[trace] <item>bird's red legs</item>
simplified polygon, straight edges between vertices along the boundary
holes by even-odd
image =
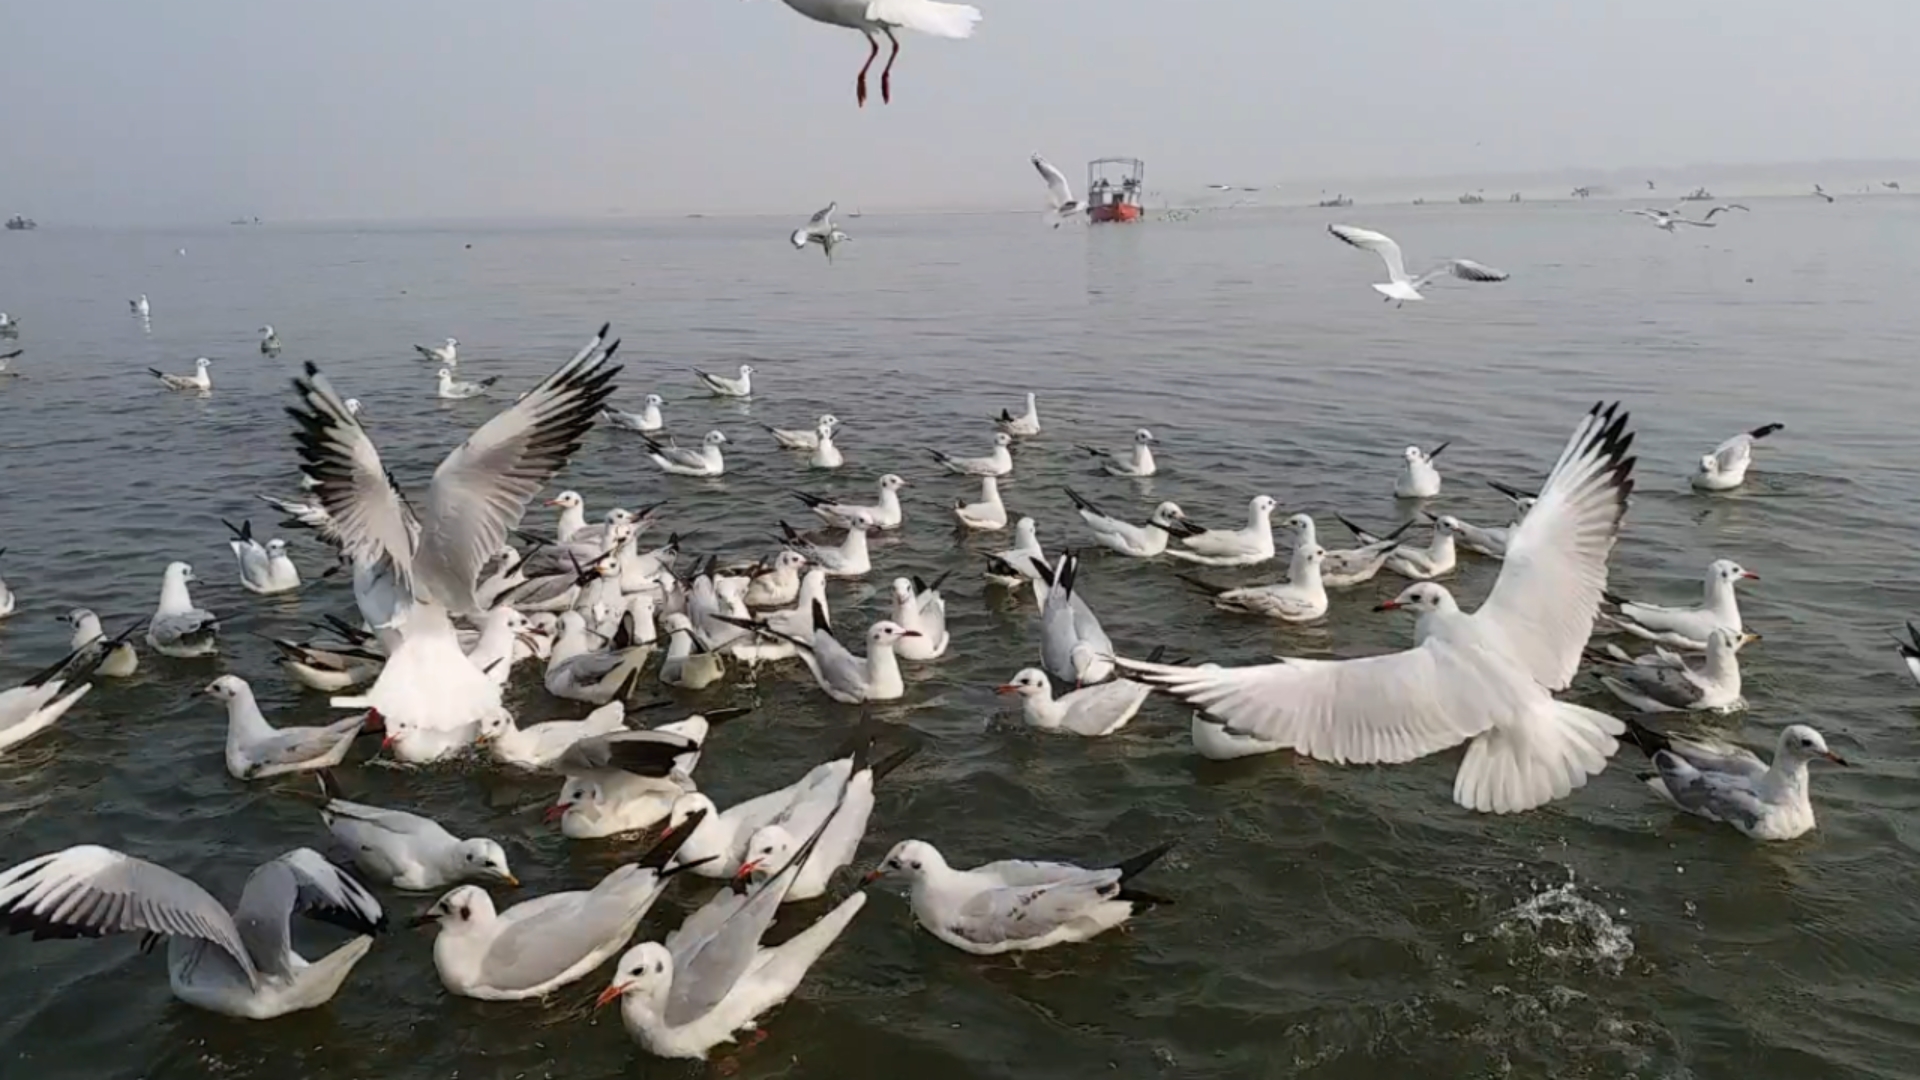
[[[870,54],[858,75],[856,85],[856,95],[858,104],[863,108],[867,97],[867,75],[872,63],[877,57],[879,49],[878,40],[867,34],[870,46]],[[883,96],[885,93],[885,82],[883,76]]]
[[[895,36],[891,27],[883,27],[884,32],[893,46],[887,63],[883,69],[881,81],[881,88],[883,103],[890,103],[890,74],[891,68],[900,51],[900,43]],[[877,41],[875,47],[877,52]]]

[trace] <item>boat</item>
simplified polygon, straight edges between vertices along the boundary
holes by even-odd
[[[1459,196],[1457,201],[1461,204],[1466,205],[1483,204],[1485,200],[1483,196],[1472,193],[1464,193]]]
[[[1523,201],[1521,193],[1515,192],[1509,196],[1508,203],[1518,203]]]
[[[1681,196],[1680,201],[1713,201],[1715,197],[1704,186],[1697,188],[1688,194]]]
[[[13,231],[25,231],[37,228],[37,222],[22,215],[16,214],[5,221],[5,229]]]
[[[1591,196],[1593,190],[1589,187],[1584,186],[1574,188],[1571,193],[1573,197],[1581,199],[1586,199]]]
[[[1143,212],[1141,201],[1144,179],[1144,162],[1136,158],[1111,157],[1092,160],[1088,165],[1087,214],[1091,223],[1129,223],[1141,221]]]
[[[852,219],[857,219],[862,217],[862,212],[857,208],[853,208],[847,216]]]
[[[1316,205],[1321,208],[1344,208],[1353,206],[1353,200],[1343,194],[1338,194],[1332,198],[1320,200]]]

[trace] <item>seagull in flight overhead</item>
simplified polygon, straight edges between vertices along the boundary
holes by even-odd
[[[826,207],[814,213],[805,227],[798,229],[791,235],[790,240],[796,250],[803,250],[810,244],[819,244],[831,263],[835,246],[851,237],[834,226],[831,219],[837,207],[837,201],[833,201]]]
[[[856,101],[863,108],[867,98],[867,75],[880,50],[876,33],[884,34],[893,48],[881,77],[881,95],[883,102],[890,103],[890,71],[902,47],[893,30],[903,28],[938,37],[960,39],[971,37],[982,16],[978,9],[969,5],[939,2],[935,0],[784,0],[791,9],[815,21],[858,30],[869,40],[870,53],[856,80]]]
[[[1815,183],[1812,194],[1825,200],[1825,202],[1830,204],[1835,201],[1835,197],[1825,192],[1822,185]]]
[[[1057,229],[1064,222],[1071,219],[1081,208],[1080,203],[1074,199],[1070,185],[1065,175],[1041,155],[1036,152],[1030,160],[1047,185],[1051,211],[1050,216],[1052,226]]]
[[[1664,210],[1640,208],[1638,209],[1625,209],[1620,212],[1645,217],[1652,221],[1656,227],[1670,233],[1675,233],[1677,224],[1697,227],[1717,227],[1714,223],[1707,221],[1696,221],[1685,218],[1681,210],[1677,209]]]
[[[1372,285],[1386,300],[1400,302],[1424,300],[1419,290],[1445,274],[1476,282],[1499,282],[1509,279],[1509,273],[1469,260],[1450,259],[1417,278],[1410,278],[1406,271],[1400,246],[1385,234],[1353,226],[1334,224],[1327,228],[1333,236],[1354,247],[1373,252],[1383,258],[1391,281]]]

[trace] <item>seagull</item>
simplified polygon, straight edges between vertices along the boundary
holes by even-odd
[[[1432,461],[1449,446],[1451,442],[1444,442],[1431,451],[1423,451],[1419,446],[1408,446],[1403,452],[1405,464],[1394,485],[1393,493],[1396,498],[1411,499],[1421,499],[1437,497],[1441,491],[1442,479]]]
[[[274,728],[262,714],[249,683],[237,676],[225,674],[199,692],[225,703],[228,719],[224,758],[230,775],[239,780],[259,780],[287,774],[328,769],[341,764],[359,733],[380,723],[377,713],[355,716],[324,727],[302,727]]]
[[[670,830],[636,862],[617,867],[590,890],[549,893],[497,912],[486,890],[467,884],[454,889],[409,923],[420,926],[438,924],[433,953],[435,967],[445,988],[455,995],[484,1000],[507,1001],[541,997],[592,972],[624,947],[671,877],[684,868],[667,867],[692,828]]]
[[[1632,659],[1615,645],[1600,653],[1589,652],[1589,659],[1611,673],[1599,676],[1601,684],[1620,701],[1641,712],[1711,711],[1725,713],[1744,707],[1737,650],[1760,639],[1759,635],[1716,628],[1707,636],[1705,662],[1694,667],[1678,654],[1657,646],[1655,653]]]
[[[803,571],[807,565],[807,557],[791,549],[784,549],[773,557],[770,564],[756,571],[750,581],[743,601],[749,609],[771,609],[788,607],[795,603],[800,591]]]
[[[694,372],[704,388],[708,390],[711,396],[724,397],[743,398],[751,396],[751,376],[757,372],[751,364],[740,364],[736,378],[717,375],[694,369]]]
[[[18,358],[24,354],[24,348],[18,348],[0,354],[0,376],[13,377],[18,377],[19,373],[8,370],[11,361]]]
[[[1196,536],[1203,531],[1190,525],[1183,510],[1175,503],[1168,501],[1158,505],[1144,526],[1137,526],[1106,513],[1093,503],[1070,488],[1062,488],[1078,510],[1080,516],[1103,546],[1120,554],[1132,557],[1151,558],[1164,553],[1172,536]]]
[[[558,800],[545,812],[547,821],[559,819],[562,835],[570,839],[592,839],[651,829],[667,817],[676,800],[693,789],[692,775],[711,727],[723,721],[698,715],[650,730],[618,732],[576,740],[552,763],[555,769],[567,774]]]
[[[1247,566],[1264,562],[1274,557],[1275,549],[1272,535],[1271,516],[1277,507],[1275,500],[1265,495],[1259,495],[1250,500],[1246,525],[1236,530],[1208,530],[1196,528],[1179,538],[1186,549],[1168,548],[1167,554],[1187,561],[1215,566]]]
[[[1909,619],[1906,625],[1910,640],[1902,640],[1898,635],[1894,635],[1894,641],[1907,669],[1916,682],[1920,684],[1920,626]]]
[[[168,389],[174,391],[196,391],[203,394],[210,393],[212,386],[208,369],[212,361],[204,356],[195,360],[195,373],[191,375],[171,375],[154,368],[148,368],[149,373],[159,380]]]
[[[1809,798],[1808,763],[1818,757],[1843,767],[1849,763],[1829,749],[1821,733],[1804,724],[1789,725],[1779,734],[1772,764],[1763,762],[1748,749],[1716,740],[1672,738],[1629,721],[1628,738],[1651,757],[1656,772],[1640,776],[1647,786],[1676,808],[1708,820],[1727,824],[1751,839],[1763,841],[1790,841],[1816,828],[1815,815]]]
[[[1056,229],[1079,213],[1082,206],[1074,197],[1067,177],[1056,167],[1036,152],[1031,158],[1032,163],[1043,179],[1048,191],[1050,224]]]
[[[91,684],[84,681],[92,675],[110,654],[109,650],[82,645],[51,666],[31,676],[20,685],[0,692],[0,754],[53,725],[91,691]],[[107,644],[116,648],[140,624],[136,624]],[[80,683],[77,689],[67,692],[74,682]]]
[[[21,321],[5,312],[0,312],[0,337],[18,338]]]
[[[1362,545],[1356,549],[1328,550],[1321,568],[1322,582],[1328,588],[1347,588],[1372,580],[1401,545],[1400,537],[1416,522],[1412,518],[1384,536],[1376,536],[1337,514],[1336,519],[1351,532]],[[1299,514],[1290,517],[1288,523],[1296,535],[1295,544],[1317,545],[1317,530],[1310,515]]]
[[[1633,485],[1628,416],[1616,407],[1596,404],[1575,430],[1541,492],[1540,501],[1515,533],[1497,583],[1478,612],[1462,613],[1446,589],[1428,582],[1413,585],[1379,607],[1418,612],[1414,649],[1353,660],[1284,659],[1276,663],[1237,668],[1117,662],[1244,734],[1282,744],[1305,756],[1346,764],[1402,763],[1469,742],[1453,788],[1456,803],[1476,811],[1506,813],[1528,810],[1568,794],[1604,768],[1624,727],[1611,716],[1552,698],[1553,692],[1567,687],[1578,669],[1606,583],[1606,567]]]
[[[0,578],[0,620],[13,614],[17,607],[18,599],[15,593],[9,588],[4,580]],[[6,548],[0,548],[0,555],[4,555]]]
[[[495,841],[487,838],[459,839],[434,820],[407,812],[342,800],[326,772],[317,773],[325,799],[320,814],[333,839],[369,881],[408,891],[437,891],[470,879],[495,879],[517,887],[520,883],[510,870],[504,849]]]
[[[649,458],[661,471],[674,475],[698,477],[716,477],[725,474],[725,462],[719,447],[729,442],[724,434],[716,430],[706,433],[698,450],[678,446],[671,436],[663,443],[650,436],[642,436],[649,450]]]
[[[458,358],[458,339],[447,337],[443,346],[429,346],[417,345],[413,346],[417,353],[424,359],[449,368],[457,368]]]
[[[1041,657],[1043,668],[1055,678],[1078,687],[1103,682],[1113,673],[1114,646],[1097,617],[1076,590],[1080,558],[1070,550],[1047,572],[1048,590],[1043,600]]]
[[[844,456],[832,440],[835,427],[829,424],[821,424],[816,430],[816,444],[809,459],[809,467],[816,469],[837,469],[843,466],[845,462]]]
[[[1418,278],[1408,278],[1401,250],[1395,241],[1381,233],[1351,226],[1335,224],[1328,227],[1331,234],[1349,245],[1375,253],[1383,259],[1390,277],[1390,282],[1371,286],[1387,300],[1401,303],[1425,299],[1419,290],[1446,273],[1473,282],[1499,282],[1509,279],[1509,273],[1466,259],[1450,259]]]
[[[1388,555],[1385,566],[1390,571],[1414,581],[1432,580],[1452,572],[1457,564],[1457,549],[1455,541],[1455,526],[1458,521],[1447,514],[1433,519],[1433,536],[1428,548],[1418,548],[1402,545]]]
[[[1085,941],[1128,920],[1139,908],[1168,902],[1130,888],[1129,883],[1172,848],[1169,842],[1108,867],[1088,869],[1071,864],[1020,860],[997,861],[968,870],[952,869],[937,849],[922,840],[905,840],[895,845],[868,880],[900,874],[911,883],[910,904],[916,921],[941,941],[971,954],[986,955],[1043,949],[1058,944]]]
[[[946,577],[944,573],[930,585],[918,578],[896,578],[892,584],[893,610],[892,621],[913,633],[901,637],[894,647],[899,658],[917,662],[937,659],[945,653],[949,644],[949,636],[946,627],[946,604],[939,590]]]
[[[804,227],[796,230],[790,237],[790,241],[796,250],[803,250],[811,243],[821,243],[831,259],[831,246],[826,242],[836,230],[831,219],[837,208],[837,201],[832,201],[825,207],[815,212]]]
[[[1683,225],[1695,227],[1717,227],[1715,223],[1706,220],[1696,221],[1685,218],[1679,209],[1663,210],[1640,208],[1636,209],[1624,209],[1620,212],[1645,217],[1654,223],[1655,227],[1671,233],[1676,233],[1676,226]]]
[[[1009,435],[1027,437],[1038,435],[1041,431],[1041,425],[1037,409],[1037,395],[1030,392],[1025,395],[1026,401],[1025,411],[1017,416],[1004,408],[1000,414],[993,422],[999,430]]]
[[[1076,444],[1078,448],[1097,459],[1101,467],[1108,475],[1126,477],[1152,477],[1158,470],[1150,447],[1159,441],[1148,429],[1142,428],[1134,433],[1131,458],[1124,461],[1112,452],[1084,445]]]
[[[1012,436],[1004,431],[994,434],[994,449],[988,456],[972,458],[956,458],[938,450],[928,449],[933,458],[950,472],[963,475],[1004,477],[1012,474],[1013,464],[1009,448],[1012,442]]]
[[[1752,459],[1752,452],[1755,440],[1764,438],[1784,428],[1785,424],[1774,422],[1736,435],[1719,444],[1713,451],[1700,459],[1698,472],[1689,479],[1694,490],[1713,492],[1733,490],[1743,484]]]
[[[765,430],[769,432],[783,449],[811,451],[817,449],[821,441],[820,428],[836,429],[840,424],[839,419],[831,414],[822,414],[815,422],[812,428],[803,430],[795,429],[791,430],[778,428],[765,424],[759,425]]]
[[[386,657],[363,644],[323,647],[269,638],[279,655],[274,660],[303,685],[318,691],[334,694],[371,681],[378,676]],[[366,635],[366,640],[371,643],[372,635]]]
[[[877,762],[871,756],[873,739],[855,735],[857,750],[843,768],[839,760],[828,764],[837,783],[822,784],[802,794],[745,838],[740,865],[735,876],[758,883],[769,879],[783,867],[796,861],[800,869],[784,902],[811,900],[826,894],[835,870],[852,864],[866,831],[874,804],[873,787],[919,751],[913,744]],[[818,837],[803,844],[799,837]]]
[[[805,504],[818,516],[835,527],[846,528],[856,516],[864,515],[873,530],[888,531],[899,528],[904,519],[898,492],[910,484],[896,474],[885,474],[877,481],[877,503],[872,505],[849,503],[797,491],[789,492]]]
[[[872,527],[872,518],[862,511],[854,511],[848,518],[845,538],[838,547],[821,547],[804,539],[784,521],[780,522],[784,543],[807,558],[809,562],[835,577],[862,577],[871,570],[871,562],[868,535]]]
[[[1740,204],[1727,204],[1719,206],[1715,206],[1707,210],[1703,217],[1703,221],[1710,222],[1715,214],[1735,210],[1750,212],[1747,206]]]
[[[1716,628],[1724,627],[1739,635],[1744,630],[1734,586],[1741,580],[1759,580],[1759,576],[1728,559],[1711,562],[1705,575],[1703,604],[1697,607],[1679,608],[1633,602],[1610,593],[1604,598],[1618,609],[1606,617],[1614,626],[1634,636],[1682,650],[1703,651],[1709,634]]]
[[[497,762],[529,770],[540,770],[552,767],[562,753],[583,739],[627,730],[625,705],[616,700],[596,708],[581,720],[555,720],[520,728],[505,711],[482,721],[478,741],[490,757]]]
[[[784,787],[740,801],[721,811],[709,796],[694,791],[678,796],[666,818],[669,828],[678,828],[690,819],[699,821],[679,851],[678,861],[702,877],[744,880],[749,842],[768,825],[805,818],[804,831],[811,832],[844,805],[843,795],[857,774],[868,772],[874,732],[864,725],[826,761],[814,766],[798,780]]]
[[[262,354],[269,356],[276,356],[282,351],[282,345],[271,325],[261,327],[262,338],[259,344],[259,349]]]
[[[1008,514],[999,492],[996,476],[988,475],[980,478],[981,490],[979,501],[971,503],[956,499],[953,507],[955,515],[965,529],[978,531],[1000,531],[1006,528],[1008,521]]]
[[[194,607],[187,585],[196,579],[190,564],[174,561],[164,572],[159,604],[148,623],[146,638],[148,645],[162,655],[183,658],[211,655],[217,651],[218,621],[211,613]]]
[[[131,313],[142,320],[149,319],[151,308],[147,295],[143,293],[137,299],[129,301]]]
[[[629,413],[610,407],[603,409],[601,415],[612,425],[632,431],[649,434],[665,430],[661,409],[665,401],[659,394],[647,394],[640,413]]]
[[[75,608],[60,618],[74,628],[68,647],[76,652],[74,665],[83,667],[98,660],[97,675],[111,678],[128,678],[138,670],[138,657],[133,645],[124,639],[126,633],[112,641],[108,641],[96,612],[85,608]],[[0,582],[0,592],[4,592],[4,584]]]
[[[286,540],[275,538],[263,546],[253,538],[250,521],[244,521],[239,529],[223,521],[234,537],[229,544],[237,563],[243,588],[256,594],[269,595],[293,591],[300,586],[298,571],[287,554]]]
[[[482,612],[477,592],[482,573],[502,549],[536,492],[567,463],[612,391],[614,345],[602,349],[606,325],[587,345],[520,399],[471,433],[440,462],[424,494],[405,497],[368,435],[315,364],[308,363],[295,383],[298,399],[296,440],[306,475],[319,483],[314,492],[331,517],[342,548],[354,565],[356,581],[385,582],[384,589],[355,592],[371,628],[397,637],[387,662],[364,701],[404,732],[438,733],[454,746],[471,739],[481,718],[500,709],[500,687],[466,658],[449,619]]]
[[[692,690],[704,689],[724,676],[724,660],[721,654],[709,652],[695,638],[691,621],[684,613],[671,612],[661,622],[669,637],[669,645],[660,670],[660,679],[665,684]]]
[[[1823,188],[1820,184],[1816,183],[1813,187],[1813,196],[1822,198],[1826,203],[1830,204],[1835,201],[1835,197],[1825,192]]]
[[[1137,713],[1151,693],[1152,687],[1144,683],[1123,679],[1115,679],[1078,689],[1056,698],[1046,674],[1040,669],[1028,668],[1020,671],[1007,683],[997,687],[996,692],[1003,695],[1016,694],[1021,697],[1024,720],[1032,727],[1088,737],[1105,737],[1125,726]]]
[[[785,0],[790,8],[815,21],[860,31],[869,41],[870,53],[856,80],[856,101],[863,108],[867,98],[867,74],[879,51],[877,34],[883,34],[892,45],[892,50],[881,76],[881,99],[890,104],[890,71],[900,51],[900,43],[893,33],[898,27],[941,38],[960,39],[971,37],[976,23],[982,18],[981,12],[970,5],[938,2],[934,0]]]
[[[1214,606],[1220,610],[1264,616],[1286,622],[1308,622],[1324,617],[1330,603],[1320,574],[1327,552],[1317,546],[1297,544],[1291,557],[1288,581],[1262,586],[1231,588],[1219,588],[1185,575],[1180,576],[1212,599]]]
[[[548,664],[543,684],[548,692],[558,698],[583,702],[598,706],[629,695],[653,649],[652,644],[635,644],[623,626],[622,631],[603,649],[586,651]]]
[[[905,685],[899,669],[895,647],[901,639],[922,635],[885,619],[873,624],[866,635],[867,657],[852,654],[835,636],[823,604],[814,605],[813,634],[807,641],[773,630],[765,623],[721,617],[726,621],[794,643],[820,688],[835,701],[851,704],[897,700],[905,695]]]
[[[235,1018],[264,1020],[319,1006],[331,1000],[387,922],[379,903],[360,882],[310,849],[297,848],[253,870],[232,913],[195,883],[162,867],[106,847],[83,845],[31,859],[0,874],[0,915],[11,933],[32,932],[36,938],[100,937],[110,933],[143,932],[150,943],[167,936],[170,987],[175,997],[188,1005]],[[349,930],[359,936],[319,960],[308,962],[292,948],[289,918],[298,912]]]
[[[464,400],[482,396],[499,380],[499,376],[490,376],[471,382],[455,381],[451,369],[443,367],[436,372],[437,382],[436,396],[443,400]]]
[[[1015,524],[1015,544],[1013,548],[989,556],[986,576],[989,582],[1013,588],[1031,585],[1035,592],[1036,601],[1044,605],[1044,572],[1048,572],[1048,562],[1037,536],[1037,527],[1032,518],[1023,516]]]

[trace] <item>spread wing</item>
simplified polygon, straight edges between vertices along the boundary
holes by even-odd
[[[413,590],[414,556],[420,525],[387,471],[371,439],[315,364],[307,363],[304,377],[294,379],[301,405],[287,410],[300,426],[295,438],[305,475],[314,485],[313,495],[330,518],[332,533],[345,553],[356,565],[372,567],[386,561],[403,589]]]
[[[162,867],[102,846],[84,845],[31,859],[0,874],[0,915],[11,933],[31,931],[37,938],[93,937],[135,931],[203,940],[224,951],[256,985],[259,977],[231,915],[197,884]]]
[[[1628,415],[1615,405],[1595,405],[1573,433],[1532,509],[1509,536],[1504,564],[1494,589],[1473,618],[1497,626],[1511,650],[1536,681],[1550,690],[1564,689],[1573,678],[1592,630],[1607,580],[1607,561],[1619,531],[1633,486],[1633,458],[1626,456],[1634,436],[1627,429]]]
[[[831,217],[837,208],[837,200],[831,202],[825,207],[815,212],[809,219],[808,226],[810,231],[824,232],[831,229]]]
[[[260,970],[272,974],[289,974],[294,970],[290,936],[290,917],[297,912],[361,934],[374,934],[385,928],[387,920],[377,900],[353,877],[309,848],[297,848],[259,867],[251,874],[233,916],[239,934]]]
[[[1032,156],[1031,161],[1047,185],[1051,207],[1056,210],[1061,210],[1071,207],[1075,202],[1070,185],[1065,175],[1043,157],[1037,153]]]
[[[1385,263],[1391,281],[1403,282],[1408,280],[1402,253],[1397,243],[1383,233],[1347,225],[1336,224],[1328,226],[1328,232],[1349,245],[1378,254]]]

